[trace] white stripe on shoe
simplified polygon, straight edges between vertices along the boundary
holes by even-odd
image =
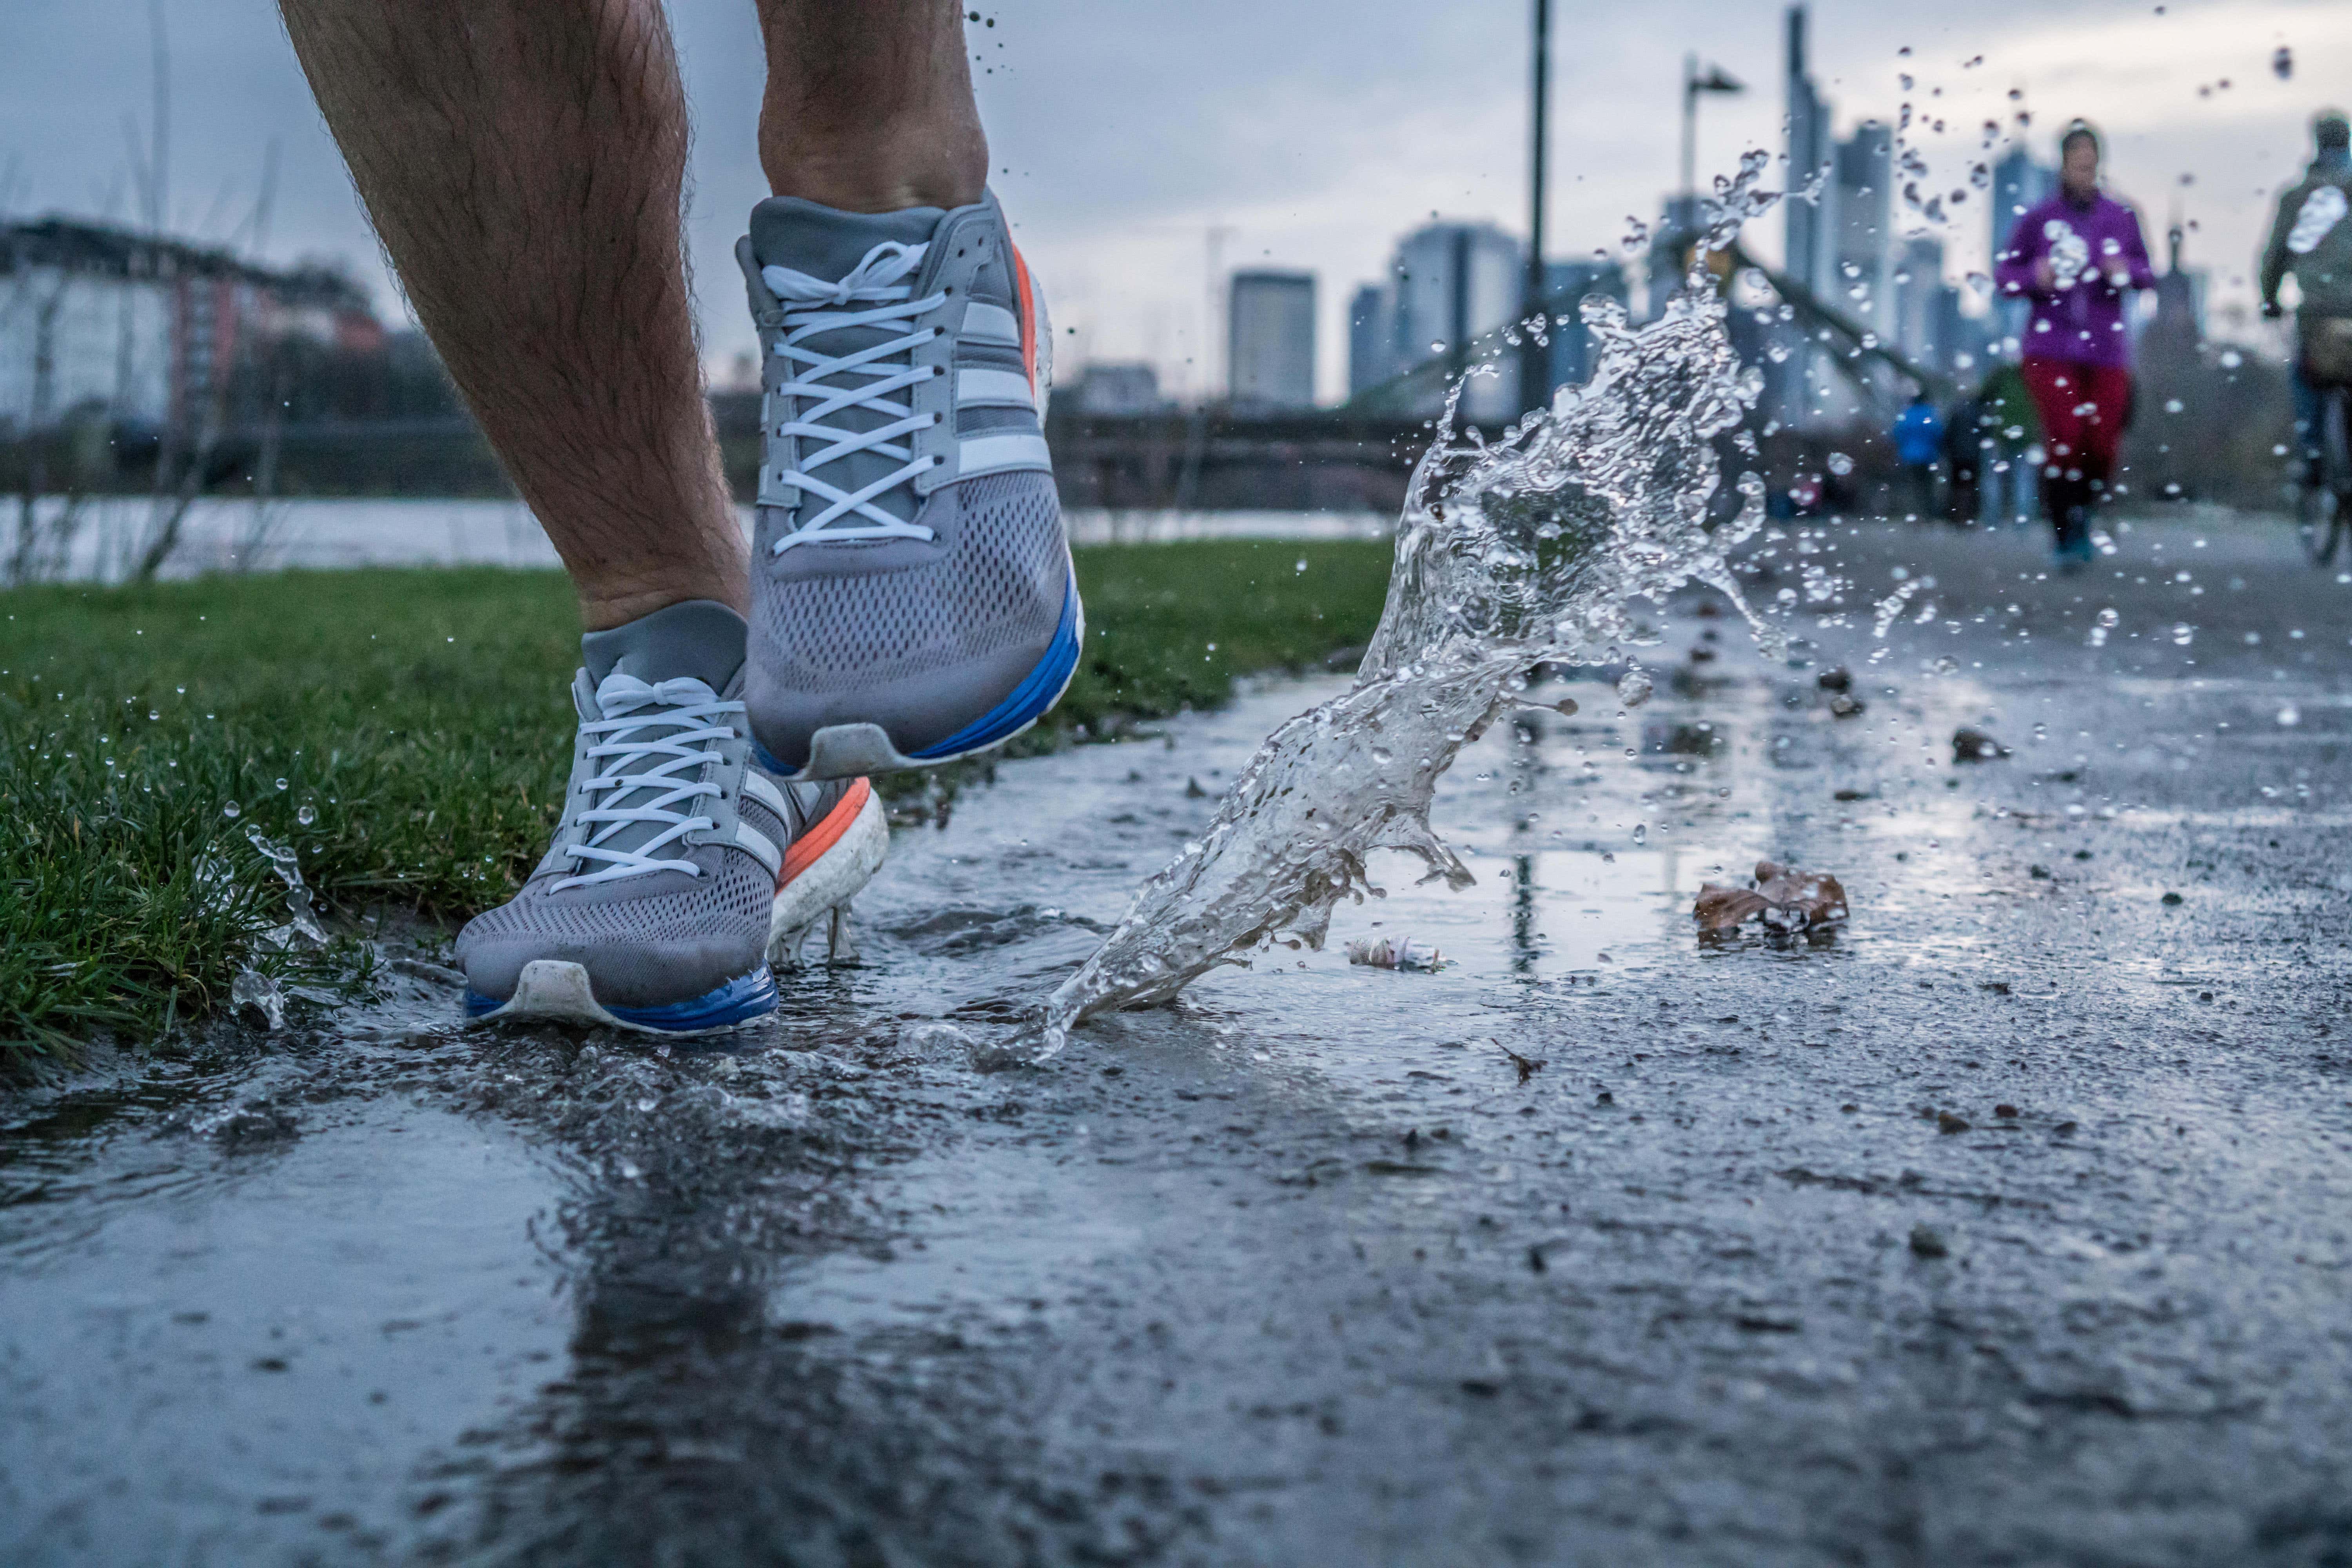
[[[766,835],[739,819],[734,829],[734,842],[749,852],[766,868],[772,877],[779,872],[782,860],[782,852]]]
[[[1052,466],[1046,441],[1042,435],[1024,433],[999,433],[963,438],[960,443],[957,479],[966,479],[982,474],[1023,470],[1051,471]]]
[[[970,342],[1017,348],[1022,344],[1019,322],[1013,310],[980,300],[967,304],[961,337]]]
[[[1026,374],[1017,371],[965,368],[957,370],[957,406],[1010,406],[1034,410],[1035,400]]]
[[[756,769],[747,768],[741,784],[741,792],[766,806],[780,821],[788,823],[793,820],[785,797],[782,790]]]

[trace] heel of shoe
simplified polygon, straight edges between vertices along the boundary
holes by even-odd
[[[768,956],[771,966],[781,973],[803,967],[805,942],[822,921],[826,928],[828,963],[837,964],[856,962],[857,953],[849,933],[850,906],[887,858],[888,824],[878,796],[867,792],[853,821],[824,855],[779,890],[772,921]]]

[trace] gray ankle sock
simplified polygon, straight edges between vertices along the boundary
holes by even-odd
[[[732,608],[715,601],[697,600],[677,603],[608,630],[584,634],[582,639],[583,661],[595,684],[616,670],[652,683],[677,676],[703,680],[715,692],[725,692],[746,658],[748,630],[745,619]]]
[[[928,205],[883,214],[850,213],[796,197],[770,197],[755,205],[748,226],[753,251],[761,265],[783,265],[815,278],[837,280],[856,267],[875,246],[888,241],[915,246],[929,240],[947,210]]]

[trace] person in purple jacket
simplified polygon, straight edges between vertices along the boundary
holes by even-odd
[[[2020,216],[1996,265],[1999,292],[2032,301],[2020,366],[2042,425],[2045,454],[2042,494],[2061,569],[2078,570],[2090,560],[2089,516],[2108,486],[2133,398],[2126,307],[2132,290],[2154,288],[2155,280],[2137,213],[2099,189],[2100,140],[2089,124],[2077,120],[2062,137],[2059,189]]]

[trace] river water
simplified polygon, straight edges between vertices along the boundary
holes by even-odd
[[[317,500],[279,501],[257,511],[249,500],[225,499],[198,501],[183,523],[183,539],[161,574],[178,579],[215,572],[371,566],[472,565],[551,569],[561,563],[529,509],[518,501],[457,500]],[[1080,544],[1228,538],[1298,539],[1385,538],[1394,531],[1394,520],[1369,512],[1250,510],[1219,511],[1117,510],[1082,509],[1067,514],[1072,540]],[[146,499],[110,498],[91,502],[83,512],[62,574],[77,581],[117,580],[147,535],[152,510]],[[741,515],[748,538],[752,521],[748,507]]]

